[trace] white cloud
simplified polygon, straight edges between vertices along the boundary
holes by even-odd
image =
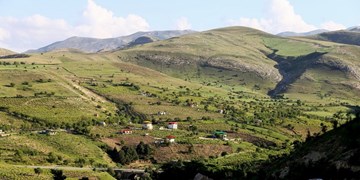
[[[186,17],[182,17],[178,19],[176,23],[176,29],[181,30],[186,30],[191,29],[191,24],[189,23],[187,18]]]
[[[72,25],[62,19],[52,19],[39,15],[34,15],[24,18],[4,17],[0,17],[0,43],[1,45],[16,51],[24,51],[28,49],[41,47],[55,41],[62,40],[71,36],[83,36],[101,38],[107,38],[130,34],[139,31],[144,31],[149,30],[149,25],[145,19],[137,15],[131,14],[124,17],[117,17],[110,11],[98,5],[92,0],[88,0],[87,6],[84,10],[82,16],[79,20],[80,23]]]
[[[92,0],[88,0],[88,4],[87,7],[83,13],[83,24],[79,25],[80,26],[75,27],[76,31],[80,34],[85,34],[88,36],[102,38],[107,38],[122,35],[133,33],[137,31],[145,31],[149,29],[149,26],[145,19],[139,16],[131,14],[126,17],[118,17],[114,16],[113,12],[110,11],[98,5]]]
[[[3,40],[4,40],[10,37],[10,33],[4,29],[0,28],[0,41]]]
[[[340,30],[346,29],[346,27],[344,25],[336,23],[332,21],[327,21],[329,22],[326,22],[320,25],[322,26],[319,26],[323,29],[326,29],[331,31]]]
[[[230,25],[236,25],[252,27],[258,29],[272,33],[277,33],[285,31],[304,32],[314,30],[319,28],[313,25],[306,23],[300,15],[296,13],[293,7],[288,0],[270,0],[266,10],[264,14],[266,18],[247,18],[243,17],[237,20],[230,20],[228,21]],[[330,21],[321,25],[321,28],[329,28],[329,30],[338,29],[336,28],[344,27],[343,25],[334,23]]]

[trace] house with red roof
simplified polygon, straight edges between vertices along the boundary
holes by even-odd
[[[168,125],[168,129],[177,129],[178,127],[178,123],[176,122],[169,122]]]
[[[170,143],[174,143],[175,141],[175,136],[171,135],[167,135],[169,136],[166,136],[165,141]]]

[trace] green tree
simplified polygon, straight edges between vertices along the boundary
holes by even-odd
[[[39,168],[35,168],[34,170],[35,174],[39,175],[38,176],[43,172],[42,169],[38,167]]]
[[[53,174],[53,179],[56,180],[65,180],[67,177],[64,175],[62,170],[55,169],[51,169],[51,173]]]
[[[152,147],[151,149],[150,145],[146,144],[145,143],[141,141],[137,146],[136,149],[137,154],[141,157],[139,158],[148,158],[152,153]]]

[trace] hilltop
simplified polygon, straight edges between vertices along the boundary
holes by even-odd
[[[144,66],[178,77],[197,80],[205,79],[209,75],[221,77],[223,73],[217,73],[217,71],[227,71],[225,72],[239,75],[231,81],[226,81],[229,85],[233,85],[237,81],[250,89],[257,87],[263,93],[275,96],[286,93],[292,96],[298,96],[298,94],[334,94],[336,98],[346,97],[350,94],[358,94],[360,75],[360,63],[357,57],[359,57],[359,47],[353,46],[344,46],[303,39],[291,38],[283,38],[265,33],[254,29],[242,27],[230,27],[191,34],[184,36],[163,41],[156,42],[122,51],[115,52],[121,60],[132,62]],[[314,89],[308,87],[320,87]]]
[[[162,40],[187,34],[195,32],[190,30],[177,31],[159,31],[143,32],[139,32],[126,36],[114,38],[101,39],[84,37],[72,37],[67,39],[63,41],[56,42],[44,47],[40,48],[36,50],[30,50],[25,53],[41,53],[53,51],[59,49],[76,49],[88,53],[94,53],[102,51],[109,51],[121,48],[125,48],[129,45],[133,45],[135,40],[141,37],[148,37],[154,40]]]
[[[0,49],[0,56],[4,56],[14,54],[16,53],[12,51],[7,49],[1,48]]]

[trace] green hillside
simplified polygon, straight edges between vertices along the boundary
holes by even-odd
[[[360,130],[360,119],[359,117],[346,124],[320,136],[312,137],[307,138],[306,142],[297,146],[295,151],[286,156],[272,161],[265,165],[266,169],[264,172],[270,177],[274,178],[279,177],[283,179],[309,179],[313,178],[332,179],[332,178],[339,179],[357,179],[360,175],[359,167],[360,157],[360,147],[358,130]]]
[[[308,38],[310,38],[325,41],[327,41],[339,43],[359,46],[360,44],[360,33],[355,31],[347,31],[341,30],[343,31],[334,31],[322,33],[314,36]]]
[[[358,98],[360,60],[359,62],[358,46],[347,46],[303,39],[291,39],[278,37],[253,29],[242,27],[232,27],[228,28],[217,29],[188,35],[181,37],[149,44],[115,53],[121,60],[131,62],[163,72],[172,76],[200,82],[212,81],[232,86],[240,84],[249,90],[256,88],[261,93],[276,96],[281,94],[306,100],[324,99],[317,94],[333,94],[333,99],[345,99],[356,94]],[[308,94],[311,98],[304,97],[300,94]],[[335,76],[327,80],[321,77]],[[319,77],[313,77],[313,72]],[[319,87],[317,88],[306,88],[308,87]],[[234,77],[225,77],[230,75]]]
[[[0,163],[11,165],[54,165],[84,167],[113,167],[158,169],[169,162],[176,160],[188,162],[193,160],[204,161],[211,166],[232,169],[238,164],[247,164],[292,152],[294,142],[304,141],[308,134],[314,135],[321,133],[323,129],[331,130],[333,123],[344,124],[353,117],[352,107],[358,105],[359,93],[360,54],[359,47],[303,38],[282,38],[249,28],[239,27],[230,27],[202,32],[136,46],[118,51],[89,54],[74,50],[56,51],[15,58],[0,59],[0,128],[5,135],[0,138]],[[142,129],[144,121],[153,123],[153,130]],[[178,130],[173,130],[168,128],[168,122],[178,122]],[[170,143],[164,140],[168,136],[176,138],[175,143]],[[130,129],[132,134],[122,134],[121,131]],[[217,136],[219,133],[228,135],[224,137]]]

